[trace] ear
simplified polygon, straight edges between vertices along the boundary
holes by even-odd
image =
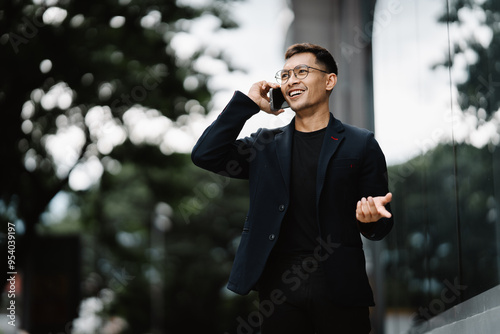
[[[337,82],[337,75],[333,73],[329,73],[327,77],[326,88],[329,91],[333,90],[333,89]]]

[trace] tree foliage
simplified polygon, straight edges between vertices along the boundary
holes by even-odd
[[[250,312],[252,298],[233,298],[226,290],[227,281],[239,238],[248,200],[246,182],[222,178],[199,169],[191,163],[189,156],[181,154],[164,155],[154,146],[145,145],[135,146],[128,142],[115,148],[111,156],[122,164],[114,173],[105,172],[99,187],[75,196],[73,201],[80,211],[74,218],[81,226],[84,254],[83,259],[83,298],[97,296],[106,290],[114,298],[102,319],[117,316],[127,320],[129,333],[145,333],[153,330],[170,333],[187,332],[221,333],[235,329],[237,316],[244,316]],[[74,222],[67,221],[53,225],[41,225],[41,233],[57,233],[57,228]]]
[[[137,105],[158,111],[164,116],[174,121],[187,112],[185,104],[195,99],[205,110],[211,96],[206,84],[207,75],[195,69],[193,65],[197,58],[204,53],[204,46],[189,59],[180,59],[170,43],[177,33],[186,31],[193,20],[203,15],[210,15],[219,18],[221,29],[235,27],[229,17],[226,4],[231,1],[215,1],[206,6],[197,8],[181,5],[175,0],[121,0],[87,1],[60,0],[50,1],[19,1],[4,1],[0,13],[0,70],[2,77],[0,88],[0,110],[2,114],[0,125],[0,140],[2,144],[1,196],[3,220],[20,220],[24,222],[27,233],[31,233],[39,217],[55,194],[66,187],[72,170],[93,158],[101,159],[112,150],[99,143],[107,126],[120,127],[128,135],[124,119],[126,111]],[[68,141],[63,162],[58,161],[49,144],[54,134],[73,134],[74,144]],[[102,107],[101,128],[92,124],[89,113],[96,106]],[[211,56],[224,59],[223,52],[211,49]]]
[[[200,58],[207,56],[227,63],[224,52],[202,43],[188,57],[179,56],[173,42],[180,35],[188,33],[193,22],[202,17],[212,17],[218,22],[217,30],[237,27],[228,14],[231,0],[208,1],[203,5],[189,6],[178,0],[115,0],[93,1],[60,0],[4,1],[0,11],[0,110],[2,117],[0,132],[2,160],[0,175],[0,220],[14,222],[19,228],[18,264],[29,277],[31,241],[44,235],[61,234],[78,234],[82,244],[82,298],[93,298],[109,291],[114,298],[102,312],[126,319],[129,333],[162,332],[192,332],[219,333],[232,327],[238,314],[246,314],[249,299],[234,300],[223,293],[246,205],[246,188],[244,183],[223,180],[194,168],[186,155],[170,153],[163,138],[139,139],[136,135],[137,115],[149,119],[148,127],[160,123],[183,126],[190,112],[203,113],[210,108],[211,91],[207,87],[208,74],[195,65]],[[62,220],[41,222],[42,215],[57,194],[71,198],[68,213]],[[70,179],[80,168],[98,176],[99,182],[82,190],[70,188]],[[27,306],[33,285],[26,284],[24,288]],[[221,201],[223,191],[233,201]],[[56,326],[55,332],[68,329]]]
[[[388,305],[392,307],[415,307],[416,311],[432,305],[434,310],[432,315],[436,315],[436,310],[441,311],[497,285],[499,272],[497,248],[498,210],[498,174],[500,163],[499,151],[486,147],[480,149],[466,144],[440,144],[434,149],[403,164],[389,167],[390,184],[394,194],[393,209],[397,221],[393,232],[388,237],[388,248],[386,253]],[[467,287],[457,295],[446,291],[450,284],[454,285],[457,279]]]
[[[454,24],[458,29],[451,30],[450,35],[452,43],[449,58],[442,64],[446,66],[453,66],[459,63],[458,60],[465,61],[467,77],[465,81],[456,83],[458,93],[458,101],[462,111],[475,115],[478,120],[478,125],[491,120],[493,116],[500,108],[500,62],[500,29],[498,25],[500,18],[500,2],[493,0],[478,1],[474,0],[450,0],[446,12],[438,21],[449,24]],[[471,20],[477,25],[473,28],[464,29]],[[466,30],[468,35],[462,35]]]

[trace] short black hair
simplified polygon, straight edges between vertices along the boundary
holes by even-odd
[[[304,53],[310,53],[314,54],[316,58],[316,62],[326,67],[327,72],[332,73],[338,75],[338,69],[336,61],[328,50],[318,45],[307,43],[298,43],[290,46],[287,50],[285,54],[285,60],[287,60],[293,56],[297,54]]]

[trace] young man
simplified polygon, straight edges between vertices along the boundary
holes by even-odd
[[[374,305],[372,292],[368,282],[360,233],[372,240],[380,240],[389,232],[393,224],[389,206],[392,196],[388,191],[387,170],[384,156],[372,133],[343,123],[333,117],[329,109],[329,99],[337,80],[337,65],[329,52],[320,46],[308,44],[294,44],[286,51],[284,68],[275,75],[281,85],[263,81],[253,84],[247,96],[238,91],[215,122],[205,130],[192,152],[192,161],[202,168],[231,177],[249,179],[250,205],[244,224],[240,243],[229,280],[228,289],[240,294],[246,294],[253,289],[258,290],[261,308],[261,334],[370,333],[369,307]],[[261,110],[274,115],[284,111],[271,112],[268,94],[270,88],[281,89],[287,102],[296,115],[289,125],[275,129],[260,129],[249,137],[236,140],[246,120]]]

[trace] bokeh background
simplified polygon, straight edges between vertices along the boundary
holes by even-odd
[[[235,90],[246,92],[254,81],[272,79],[283,63],[283,52],[289,44],[306,41],[327,46],[339,63],[339,83],[332,96],[332,111],[339,120],[373,130],[389,162],[390,187],[394,194],[395,228],[383,242],[366,242],[367,266],[378,304],[372,311],[373,333],[426,333],[436,327],[460,321],[459,307],[476,316],[486,333],[499,328],[500,234],[500,3],[493,0],[350,0],[277,1],[251,0],[30,0],[0,0],[0,236],[3,290],[0,312],[0,333],[257,333],[256,295],[237,296],[225,289],[248,205],[246,182],[226,179],[193,167],[189,157],[190,150],[206,126],[219,114]],[[293,116],[290,110],[277,117],[261,113],[251,118],[241,133],[242,137],[260,128],[286,125]],[[10,324],[8,305],[15,300],[15,327]],[[11,271],[15,273],[15,297],[9,297]]]

